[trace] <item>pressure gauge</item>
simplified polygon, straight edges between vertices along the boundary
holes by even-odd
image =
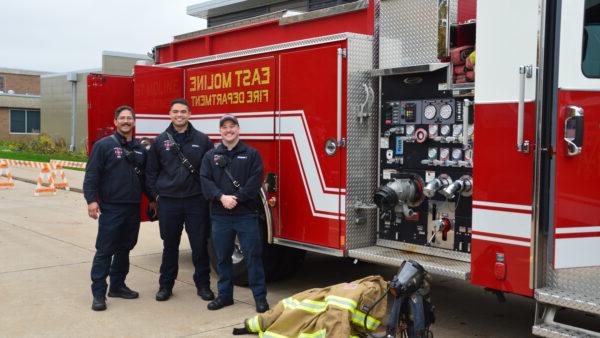
[[[424,109],[424,116],[427,120],[431,120],[435,118],[436,114],[436,107],[430,104],[431,105],[427,105]]]
[[[452,135],[456,138],[457,138],[461,135],[462,131],[462,125],[454,125]]]
[[[433,147],[428,149],[428,159],[431,160],[436,160],[438,156],[438,149]]]
[[[439,159],[442,161],[445,161],[449,159],[449,157],[450,153],[449,148],[441,148],[440,151]]]
[[[450,133],[450,126],[448,125],[442,125],[440,128],[440,132],[442,136],[448,136]]]
[[[440,115],[442,119],[449,119],[452,115],[452,109],[451,105],[447,104],[444,104],[440,109]]]
[[[473,153],[472,149],[467,149],[466,151],[465,149],[464,156],[464,160],[467,161],[471,161],[472,159],[472,151]]]
[[[438,125],[436,124],[432,124],[428,126],[429,135],[430,137],[434,137],[438,135]]]
[[[458,161],[462,160],[462,153],[463,155],[462,149],[458,148],[456,148],[452,150],[452,154],[451,156],[453,161]]]
[[[414,134],[415,130],[415,126],[413,125],[407,125],[406,128],[406,135],[408,136],[412,136]]]

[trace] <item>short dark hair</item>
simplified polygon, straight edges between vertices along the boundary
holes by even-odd
[[[124,105],[117,107],[117,109],[115,111],[114,120],[118,119],[119,116],[122,111],[129,110],[132,114],[134,121],[135,119],[135,112],[133,108],[129,106],[125,105]]]
[[[188,110],[190,109],[190,105],[188,101],[184,98],[178,98],[173,100],[172,100],[169,108],[171,109],[175,104],[180,104],[185,105],[188,109]]]

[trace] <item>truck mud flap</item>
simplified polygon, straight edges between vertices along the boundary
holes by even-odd
[[[429,272],[433,274],[454,278],[465,280],[470,280],[470,263],[461,261],[415,253],[394,249],[378,246],[371,246],[358,249],[348,250],[348,256],[363,261],[399,267],[405,260],[413,260],[419,263]]]

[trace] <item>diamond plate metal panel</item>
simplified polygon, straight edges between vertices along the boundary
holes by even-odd
[[[586,302],[591,301],[600,304],[600,267],[579,268],[561,269],[556,270],[552,268],[551,264],[548,264],[546,278],[546,286],[553,289],[562,290],[563,293],[570,293],[571,297],[575,297],[574,301],[581,301]],[[576,295],[581,295],[579,300]]]
[[[573,309],[596,314],[600,314],[600,296],[597,294],[585,294],[554,288],[543,288],[535,290],[535,298],[540,302]]]
[[[438,0],[388,0],[380,2],[381,9],[379,27],[380,44],[379,59],[379,68],[390,68],[438,62],[437,57],[437,41],[438,35],[437,31],[438,17]],[[449,4],[449,21],[455,24],[457,17],[457,1],[451,0]]]
[[[376,238],[376,209],[369,205],[372,201],[372,195],[376,188],[377,180],[377,136],[378,120],[375,111],[375,103],[377,96],[374,80],[370,77],[370,73],[373,67],[373,55],[372,38],[368,37],[360,38],[348,38],[348,52],[347,111],[346,204],[346,248],[351,249],[374,245]],[[364,113],[368,114],[368,118],[359,116]]]
[[[349,256],[360,260],[399,267],[402,262],[406,260],[414,260],[423,266],[428,272],[439,275],[454,278],[466,280],[470,279],[470,265],[469,263],[425,255],[376,246],[368,247],[349,251]]]
[[[423,254],[427,255],[432,256],[442,257],[465,262],[471,262],[471,255],[468,253],[433,247],[395,241],[382,239],[377,239],[377,245],[405,251]]]
[[[583,331],[576,328],[558,324],[559,323],[544,323],[533,326],[532,330],[532,334],[543,337],[560,338],[587,338],[600,337],[600,336]]]

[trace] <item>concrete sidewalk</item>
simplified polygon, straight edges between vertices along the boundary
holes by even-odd
[[[15,180],[35,184],[40,173],[40,168],[16,167],[12,166],[9,168]],[[77,192],[82,192],[82,188],[85,172],[76,170],[64,169],[65,176],[69,184],[71,190]],[[34,189],[32,186],[32,191]]]
[[[187,238],[182,238],[179,275],[172,299],[166,302],[155,302],[154,296],[158,286],[158,273],[161,260],[162,246],[157,223],[142,223],[138,244],[131,254],[131,269],[127,282],[134,289],[140,292],[141,296],[138,300],[108,299],[108,310],[104,312],[91,311],[90,270],[97,230],[97,222],[87,217],[85,201],[80,193],[60,191],[55,195],[32,196],[33,185],[17,181],[14,190],[0,190],[0,291],[0,337],[28,336],[93,337],[112,337],[116,336],[139,337],[173,337],[177,336],[216,337],[229,336],[233,326],[239,326],[243,319],[254,315],[254,302],[249,289],[236,287],[235,295],[236,305],[215,312],[206,310],[206,303],[197,296],[192,277],[193,269]],[[272,292],[268,300],[274,305],[281,297]],[[17,175],[24,175],[27,170],[19,170]],[[213,290],[217,279],[212,276]]]

